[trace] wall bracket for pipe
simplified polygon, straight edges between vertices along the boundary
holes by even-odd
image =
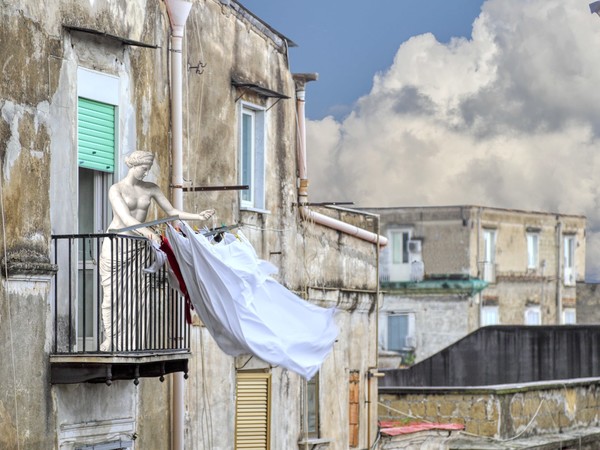
[[[202,74],[204,71],[204,69],[207,65],[207,63],[204,63],[200,60],[199,60],[197,65],[192,67],[188,61],[188,70],[190,70],[194,69],[197,75],[198,74]]]

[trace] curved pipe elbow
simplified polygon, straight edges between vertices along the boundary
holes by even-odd
[[[361,239],[373,243],[377,244],[381,247],[385,247],[389,240],[385,237],[339,220],[335,219],[323,214],[316,212],[305,206],[300,206],[300,211],[301,215],[304,219],[309,220],[327,227]]]

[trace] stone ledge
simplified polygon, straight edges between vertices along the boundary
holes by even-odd
[[[567,387],[588,385],[591,384],[600,384],[600,377],[591,377],[587,378],[576,378],[560,380],[551,380],[495,385],[473,386],[436,386],[432,387],[428,386],[379,386],[378,390],[380,394],[440,394],[444,395],[451,394],[490,394],[501,395],[538,390],[559,389]]]
[[[20,248],[7,251],[7,255],[0,260],[1,271],[3,276],[10,278],[14,276],[25,276],[54,275],[58,269],[57,265],[51,263],[49,257],[36,249],[22,247]]]
[[[306,450],[307,448],[311,450],[320,450],[329,448],[329,444],[333,441],[331,439],[323,438],[308,438],[310,439],[305,439],[298,441],[299,450]]]
[[[583,429],[568,431],[561,433],[546,434],[525,438],[509,440],[498,440],[482,438],[471,436],[460,435],[455,439],[447,443],[447,448],[451,450],[479,450],[483,449],[490,450],[524,449],[539,450],[555,450],[561,448],[596,449],[600,444],[600,428],[596,427],[591,427]]]

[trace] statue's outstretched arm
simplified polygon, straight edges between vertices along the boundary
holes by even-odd
[[[206,220],[213,216],[216,210],[212,209],[205,210],[199,213],[191,213],[179,210],[173,207],[173,206],[158,187],[157,185],[153,193],[153,197],[159,206],[167,215],[172,216],[177,216],[183,220]]]

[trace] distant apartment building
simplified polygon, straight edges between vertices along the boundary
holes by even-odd
[[[381,234],[388,236],[389,242],[380,259],[380,280],[383,299],[380,311],[379,335],[380,367],[397,367],[400,355],[412,362],[426,358],[482,326],[501,324],[530,325],[571,324],[576,322],[576,283],[583,281],[585,270],[585,232],[586,220],[584,216],[464,205],[460,206],[369,208],[364,210],[381,215]]]

